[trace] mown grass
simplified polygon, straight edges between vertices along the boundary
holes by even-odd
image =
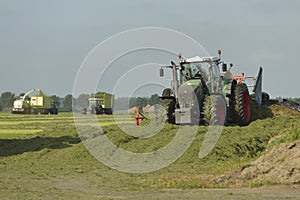
[[[0,130],[0,139],[8,139],[19,138],[23,136],[28,134],[32,134],[37,133],[42,131],[43,130],[35,129],[27,129],[23,130],[25,129],[15,130],[16,129],[12,130],[13,129],[7,130],[4,129]]]
[[[102,190],[130,190],[172,188],[182,188],[180,189],[211,187],[219,188],[228,187],[235,184],[235,180],[229,181],[219,178],[233,170],[237,170],[262,154],[268,146],[268,142],[272,137],[290,131],[293,139],[299,138],[299,115],[289,115],[286,110],[284,115],[274,113],[273,117],[255,120],[247,127],[231,126],[225,127],[217,143],[209,155],[201,160],[198,155],[208,127],[200,126],[191,145],[183,155],[169,166],[153,172],[142,174],[130,174],[111,169],[95,159],[85,148],[78,135],[71,114],[64,113],[58,116],[26,115],[20,115],[0,114],[0,136],[8,130],[11,137],[4,135],[0,139],[0,188],[2,197],[9,196],[16,199],[22,199],[23,194],[37,194],[42,197],[55,195],[64,196],[71,191],[79,191],[83,194],[93,191]],[[149,138],[140,138],[124,133],[114,122],[111,116],[98,116],[98,120],[108,126],[103,126],[103,133],[115,144],[120,148],[133,152],[151,152],[159,149],[170,143],[178,131],[178,126],[166,124],[161,131]],[[135,127],[132,120],[125,128],[137,130],[143,130],[143,135],[148,133],[142,127]],[[82,116],[80,120],[84,121],[86,117]],[[93,125],[85,121],[84,125]],[[13,137],[19,131],[20,135]],[[261,183],[252,183],[253,186]],[[21,118],[23,123],[19,124]],[[270,110],[279,108],[271,108]],[[147,127],[147,122],[144,127]]]
[[[290,133],[283,137],[282,137],[275,142],[278,144],[287,142],[294,141],[300,139],[300,127],[298,124],[297,126],[292,128],[292,132],[291,130]]]

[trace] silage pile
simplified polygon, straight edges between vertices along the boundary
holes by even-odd
[[[262,156],[257,160],[253,162],[247,167],[242,170],[241,175],[242,178],[250,179],[254,181],[264,182],[267,181],[283,184],[300,184],[300,140],[296,140],[291,142],[279,144],[268,151]]]

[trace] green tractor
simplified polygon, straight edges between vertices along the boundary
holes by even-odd
[[[82,113],[83,114],[97,114],[95,115],[104,114],[111,114],[113,113],[114,95],[104,92],[99,92],[95,93],[92,93],[89,98],[88,101],[88,106],[87,108],[83,108]]]
[[[192,58],[184,58],[179,54],[179,64],[177,65],[172,61],[170,66],[163,66],[160,70],[160,76],[164,77],[164,68],[168,68],[172,69],[172,88],[167,88],[163,90],[161,98],[161,104],[164,109],[167,122],[174,124],[199,124],[214,125],[237,124],[242,126],[249,125],[251,118],[250,102],[251,98],[249,94],[248,87],[245,82],[245,79],[250,78],[254,81],[254,92],[258,103],[261,104],[261,89],[262,69],[261,67],[258,77],[245,77],[243,73],[239,76],[233,76],[230,70],[233,65],[230,63],[230,69],[226,69],[228,65],[221,60],[221,50],[218,50],[219,57],[201,57],[197,56]],[[220,67],[222,67],[223,73],[220,72]]]

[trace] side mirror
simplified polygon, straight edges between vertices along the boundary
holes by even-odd
[[[227,71],[227,65],[228,64],[224,63],[222,65],[222,71],[225,72]]]
[[[163,77],[164,75],[164,69],[162,67],[159,72],[160,73],[160,77]]]

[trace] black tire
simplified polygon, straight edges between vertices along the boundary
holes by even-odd
[[[112,115],[113,113],[111,108],[107,108],[105,109],[104,110],[104,114],[107,114]]]
[[[171,98],[167,98],[169,99],[164,99],[161,101],[161,105],[163,108],[165,112],[164,111],[164,115],[166,115],[166,121],[171,124],[175,124],[175,103],[176,105],[175,99]]]
[[[225,125],[226,121],[226,106],[225,99],[221,97],[223,96],[217,95],[213,95],[209,96],[206,96],[204,101],[203,108],[203,116],[204,124],[207,125]]]
[[[172,95],[172,91],[171,88],[165,88],[163,91],[162,95],[162,99],[160,103],[165,112],[162,113],[163,117],[162,115],[163,118],[166,117],[166,122],[170,123],[171,124],[175,124],[175,107],[176,103],[175,99],[170,95]]]
[[[235,89],[234,96],[235,102],[235,110],[237,123],[241,126],[245,126],[249,124],[251,120],[250,101],[250,97],[247,85],[243,83],[244,84],[238,84]]]
[[[262,92],[262,104],[269,104],[270,98],[269,94],[265,92]]]
[[[105,114],[105,111],[102,106],[97,107],[99,108],[95,108],[96,114],[97,115],[101,114]]]
[[[166,88],[163,90],[162,97],[170,97],[172,93],[172,90],[170,88]]]
[[[270,97],[268,93],[264,92],[262,92],[262,104],[266,104],[265,105],[270,103]],[[255,93],[250,95],[251,99],[252,102],[257,103],[256,100],[256,94]]]
[[[36,109],[32,109],[32,113],[35,114],[39,114],[38,110]]]
[[[52,108],[50,112],[52,115],[57,115],[58,113],[58,109],[56,108]]]
[[[51,109],[41,109],[40,114],[51,114]]]

